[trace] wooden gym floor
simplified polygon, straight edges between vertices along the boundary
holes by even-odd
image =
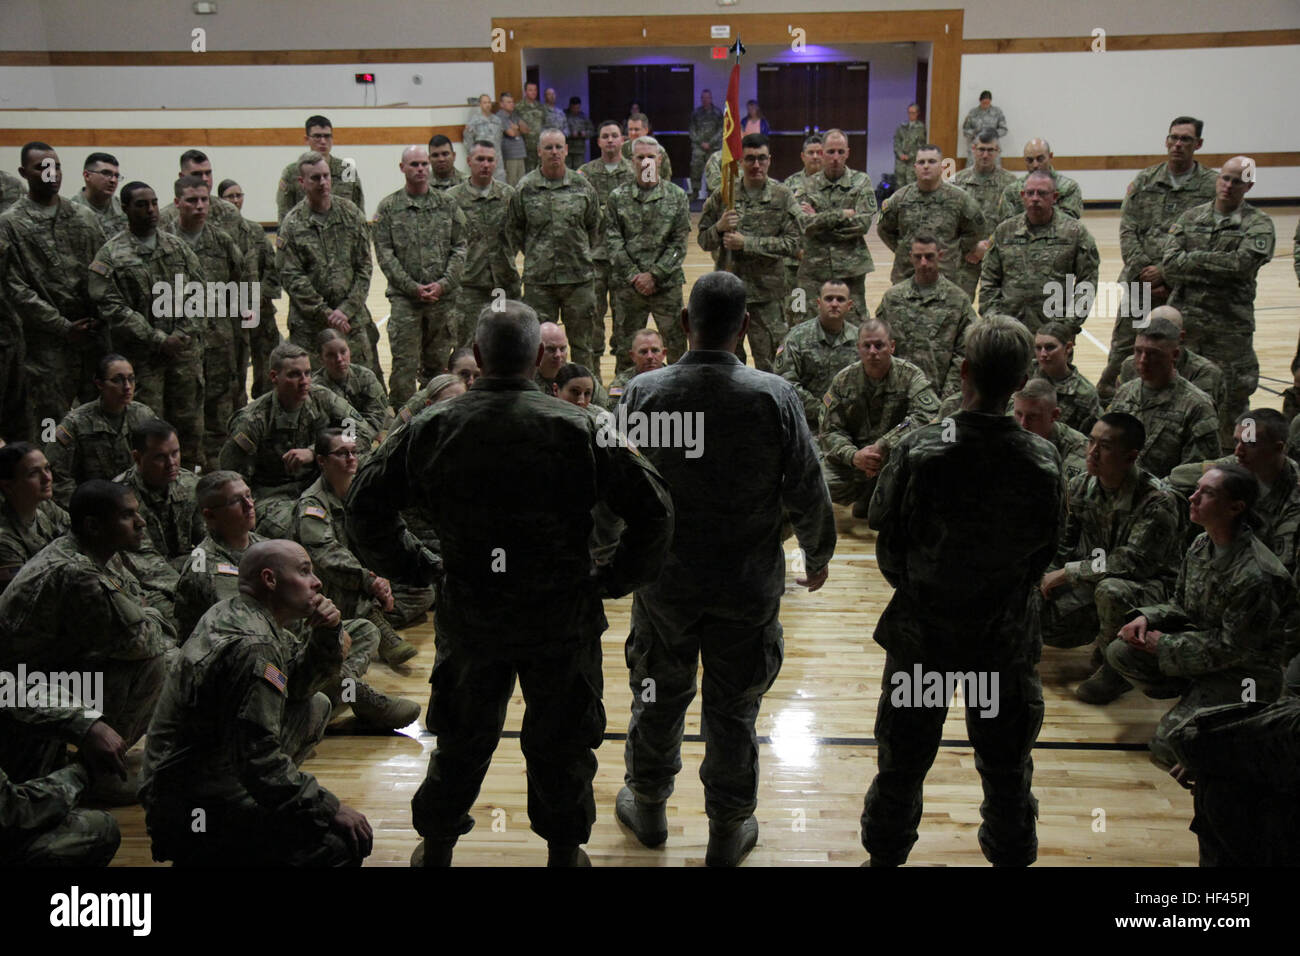
[[[785,663],[760,715],[759,843],[744,865],[857,865],[867,858],[858,834],[863,795],[875,772],[875,746],[871,737],[885,653],[872,640],[873,627],[892,592],[875,567],[874,534],[837,505],[838,547],[825,588],[810,595],[788,576],[781,617],[785,631]],[[1196,840],[1189,831],[1192,797],[1149,762],[1144,745],[1166,704],[1132,692],[1106,708],[1076,702],[1071,691],[1088,673],[1088,648],[1063,651],[1048,648],[1040,665],[1047,711],[1035,754],[1034,791],[1039,801],[1040,866],[1196,865]],[[669,802],[669,839],[664,849],[646,850],[616,822],[612,806],[623,779],[622,749],[631,698],[621,649],[628,631],[631,598],[605,603],[610,626],[603,638],[607,731],[595,787],[598,817],[587,849],[595,866],[702,866],[708,833],[698,772],[702,756],[698,698],[689,712],[677,791]],[[418,723],[391,735],[354,736],[347,716],[327,736],[306,768],[342,799],[368,815],[376,834],[370,865],[405,866],[418,838],[410,822],[410,799],[422,779],[435,739]],[[981,792],[960,709],[950,712],[942,747],[926,782],[924,815],[910,863],[917,865],[985,865],[976,840]],[[478,826],[456,846],[455,864],[485,866],[542,865],[545,843],[528,829],[524,766],[518,743],[523,699],[515,694],[504,736],[473,812]],[[1264,378],[1255,403],[1279,409],[1296,345],[1300,300],[1290,259],[1298,209],[1269,208],[1278,236],[1276,256],[1259,274],[1256,345]],[[380,689],[426,703],[435,636],[431,622],[403,632],[420,652],[400,673],[375,660],[368,678]],[[1076,364],[1094,382],[1104,366],[1113,320],[1094,314],[1076,348]],[[139,806],[116,811],[124,837],[114,865],[153,865]],[[1116,280],[1120,269],[1118,210],[1085,215],[1102,253],[1102,280]],[[868,240],[877,270],[867,278],[867,299],[873,309],[887,287],[891,256],[872,230]],[[688,284],[712,267],[691,233],[686,272]],[[387,316],[384,279],[376,266],[369,303],[376,320]],[[607,382],[614,372],[611,355],[601,365]],[[380,348],[384,368],[390,367],[386,338]]]

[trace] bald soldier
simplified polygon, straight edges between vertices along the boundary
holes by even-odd
[[[1214,362],[1197,354],[1186,346],[1186,331],[1181,313],[1173,306],[1163,305],[1153,308],[1149,314],[1150,319],[1160,318],[1171,322],[1180,330],[1179,343],[1180,347],[1176,365],[1179,375],[1198,387],[1209,396],[1217,411],[1225,405],[1227,400],[1226,384],[1223,372]],[[1121,385],[1137,377],[1136,360],[1130,347],[1130,352],[1121,365],[1117,384]]]
[[[1134,281],[1145,284],[1152,307],[1165,304],[1171,291],[1168,279],[1160,268],[1170,226],[1186,210],[1212,200],[1215,194],[1216,171],[1195,161],[1194,154],[1202,145],[1203,121],[1189,116],[1178,116],[1171,121],[1165,141],[1167,161],[1146,168],[1129,184],[1121,210],[1120,241],[1124,265],[1119,278],[1128,294]],[[1107,366],[1098,382],[1098,391],[1105,401],[1112,397],[1121,363],[1129,359],[1139,317],[1131,307],[1127,320],[1117,321],[1112,335]]]
[[[373,831],[363,815],[343,804],[297,764],[323,734],[330,709],[326,698],[312,689],[336,676],[349,644],[336,606],[323,597],[309,557],[300,545],[289,541],[266,541],[251,545],[239,564],[240,597],[219,603],[202,618],[169,675],[149,732],[141,790],[154,859],[192,866],[359,866],[372,849]],[[311,634],[301,643],[288,625],[305,617]],[[193,826],[197,806],[203,808],[205,827]]]
[[[458,344],[460,330],[456,304],[467,253],[467,221],[456,201],[445,190],[451,186],[431,188],[430,153],[418,144],[404,149],[399,166],[406,185],[380,201],[373,222],[375,255],[388,282],[387,296],[391,310],[387,329],[392,359],[389,384],[391,405],[399,408],[414,391],[417,370],[426,379],[440,371],[446,355]]]
[[[975,245],[992,231],[974,199],[958,186],[944,182],[942,178],[942,150],[933,144],[925,144],[917,150],[914,165],[916,181],[901,188],[884,201],[877,227],[878,236],[896,256],[889,280],[896,284],[912,275],[911,240],[916,235],[924,234],[936,240],[940,247],[939,268],[945,279],[955,282],[959,276],[961,263],[974,255]]]
[[[1225,162],[1215,183],[1215,200],[1196,206],[1179,216],[1170,228],[1161,264],[1162,272],[1173,285],[1168,303],[1181,311],[1188,345],[1202,356],[1216,363],[1224,373],[1228,400],[1219,410],[1220,439],[1226,449],[1230,444],[1233,424],[1258,386],[1259,364],[1254,348],[1256,276],[1261,267],[1272,258],[1276,235],[1271,217],[1245,201],[1245,195],[1253,188],[1256,172],[1254,160],[1239,155]]]
[[[1026,175],[1004,189],[996,214],[996,222],[989,225],[994,226],[1024,211],[1025,207],[1023,192],[1028,176],[1038,171],[1044,171],[1050,176],[1058,194],[1057,204],[1063,214],[1079,221],[1083,214],[1083,202],[1080,187],[1076,181],[1055,171],[1052,165],[1053,154],[1047,140],[1036,138],[1027,142],[1024,148],[1024,159],[1027,171]]]
[[[306,120],[304,142],[307,149],[325,157],[328,163],[335,195],[339,198],[350,200],[364,216],[365,205],[362,186],[355,163],[349,159],[341,159],[333,155],[334,139],[333,128],[329,119],[321,115],[313,115]],[[282,223],[289,211],[306,197],[300,175],[299,165],[296,161],[286,166],[281,175],[276,192],[277,218]]]
[[[1066,483],[1084,472],[1088,443],[1088,437],[1061,421],[1061,410],[1058,405],[1056,391],[1049,381],[1043,378],[1034,378],[1012,395],[1014,417],[1021,427],[1049,441],[1060,454]]]
[[[1077,333],[1087,318],[1093,299],[1085,290],[1096,290],[1100,260],[1096,242],[1082,223],[1057,209],[1059,195],[1052,174],[1040,169],[1029,174],[1023,184],[1024,211],[1002,221],[994,230],[992,247],[983,261],[979,299],[982,316],[997,313],[1017,318],[1033,333],[1046,321],[1062,320]]]

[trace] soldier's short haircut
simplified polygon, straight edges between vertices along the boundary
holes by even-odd
[[[770,146],[768,137],[761,133],[751,133],[744,136],[741,143],[743,149],[752,149],[767,148]]]
[[[224,495],[220,495],[222,489],[232,482],[245,480],[241,474],[232,470],[216,470],[203,475],[198,479],[195,492],[196,502],[201,509],[214,508],[224,504]]]
[[[14,480],[18,466],[22,459],[33,452],[42,450],[32,444],[24,441],[19,441],[0,447],[0,480]]]
[[[23,145],[20,152],[20,166],[26,166],[28,159],[30,153],[40,151],[53,152],[54,148],[47,143],[40,141],[32,141]]]
[[[661,145],[655,137],[649,135],[645,135],[635,139],[632,144],[633,151],[639,145],[647,145],[655,147],[657,149],[661,149]]]
[[[206,182],[202,177],[193,175],[184,175],[177,178],[174,183],[174,198],[180,199],[185,189],[200,189],[208,190],[208,186]]]
[[[1270,408],[1256,408],[1245,412],[1237,418],[1236,424],[1240,425],[1249,419],[1255,423],[1255,443],[1269,445],[1279,442],[1286,445],[1289,435],[1289,424],[1281,412]]]
[[[442,134],[435,134],[428,140],[428,149],[431,150],[445,146],[451,146],[451,140],[446,136]]]
[[[101,356],[97,363],[94,378],[95,380],[104,381],[109,369],[110,365],[116,362],[122,362],[130,364],[129,360],[124,356],[118,353],[109,352]]]
[[[174,426],[158,417],[141,422],[132,430],[130,438],[132,450],[143,454],[148,450],[150,439],[156,439],[160,442],[166,441],[171,436],[177,434]]]
[[[1176,125],[1186,125],[1191,124],[1194,128],[1195,134],[1198,139],[1202,137],[1203,127],[1203,121],[1193,117],[1184,115],[1176,117],[1170,122],[1170,128]]]
[[[932,143],[927,143],[917,148],[916,153],[919,157],[919,152],[930,151],[937,152],[942,159],[943,155],[943,151],[941,147]]]
[[[321,162],[328,162],[326,156],[314,150],[309,150],[300,155],[296,164],[300,174],[304,166],[309,165],[315,165]]]
[[[895,339],[891,324],[885,318],[878,316],[871,316],[861,321],[859,328],[859,338],[864,330],[876,329],[877,328],[883,331],[888,339],[892,341]]]
[[[802,150],[806,150],[810,145],[822,145],[824,142],[823,136],[817,132],[806,137],[802,145]]]
[[[909,244],[909,252],[911,245],[920,244],[931,244],[939,246],[938,240],[933,234],[927,233],[919,233],[913,236]]]
[[[508,91],[501,91],[498,97],[498,100],[503,99],[507,97],[514,99],[514,97],[512,93]]]
[[[283,575],[291,562],[306,552],[300,545],[290,539],[270,539],[254,543],[245,552],[239,563],[239,587],[241,594],[246,594],[260,601],[265,599],[268,592],[261,579],[261,572],[269,568],[279,577]]]
[[[475,343],[478,348],[484,373],[508,375],[527,373],[536,367],[537,354],[541,343],[540,323],[536,311],[525,303],[515,300],[505,300],[503,311],[494,311],[495,303],[484,307],[479,313],[475,331]]]
[[[567,137],[564,131],[557,128],[548,128],[542,130],[539,134],[539,143],[542,138],[548,136],[552,137],[559,136],[563,141],[567,143]]]
[[[121,187],[119,194],[121,206],[125,207],[131,202],[131,198],[134,193],[142,189],[152,189],[149,185],[141,181],[132,181]]]
[[[567,363],[558,370],[554,382],[558,389],[562,389],[569,382],[577,378],[591,378],[594,385],[595,379],[592,373],[586,366],[575,363]]]
[[[1259,481],[1251,471],[1237,462],[1214,464],[1206,473],[1217,470],[1223,475],[1221,486],[1223,491],[1229,500],[1243,502],[1245,506],[1234,525],[1238,530],[1247,525],[1258,529],[1264,524],[1254,510],[1261,493]]]
[[[688,303],[689,321],[702,349],[724,345],[738,333],[743,323],[746,311],[745,283],[731,272],[716,271],[706,273],[697,280],[692,288]]]
[[[457,347],[452,350],[447,359],[446,368],[449,372],[457,362],[464,358],[468,357],[477,364],[477,360],[474,356],[472,347]]]
[[[202,151],[195,149],[190,149],[183,152],[180,157],[179,164],[180,169],[184,169],[187,164],[200,164],[209,162],[209,157]]]
[[[1033,339],[1027,327],[1017,320],[993,316],[970,326],[965,341],[965,352],[973,383],[982,397],[993,398],[1010,393],[1027,374],[1033,353]]]
[[[112,518],[121,507],[124,500],[128,495],[134,495],[134,491],[127,485],[101,479],[91,479],[78,485],[71,497],[68,510],[71,520],[72,530],[78,534],[84,533],[86,520],[92,518],[102,521]]]
[[[823,131],[822,135],[824,144],[833,135],[843,138],[847,144],[849,139],[848,134],[841,129],[837,128],[832,128],[827,130]]]
[[[607,119],[598,124],[597,129],[597,134],[598,138],[604,128],[611,126],[617,127],[620,133],[624,132],[623,126],[619,121],[611,119]]]
[[[919,104],[915,102],[909,103],[907,108],[909,109],[913,108],[920,109]]]
[[[976,135],[976,141],[986,145],[999,143],[999,137],[997,134],[996,129],[985,127]]]
[[[652,129],[648,116],[642,112],[637,112],[631,114],[628,118],[628,122],[630,123],[635,121],[644,125],[648,129]]]
[[[847,280],[842,278],[831,278],[826,280],[822,283],[818,293],[820,297],[824,295],[825,287],[829,285],[837,286],[841,286],[845,288],[847,293],[849,289],[849,284]]]
[[[314,344],[319,352],[331,341],[338,340],[347,344],[347,339],[341,332],[336,329],[331,327],[327,327],[319,332],[314,339]]]
[[[274,370],[278,371],[285,362],[295,360],[302,357],[309,357],[309,353],[298,344],[286,340],[276,345],[272,350],[268,358],[268,371]]]
[[[1172,342],[1175,346],[1180,342],[1181,330],[1177,324],[1165,318],[1150,318],[1147,327],[1137,329],[1135,338],[1145,338],[1158,342]]]
[[[216,194],[224,198],[225,192],[233,186],[239,186],[238,182],[232,179],[225,179],[220,182],[217,187]]]
[[[335,440],[346,440],[345,429],[335,426],[331,426],[320,429],[317,434],[314,445],[314,452],[318,461],[330,453]]]
[[[1035,335],[1046,335],[1054,338],[1062,344],[1073,344],[1076,340],[1076,334],[1073,328],[1062,322],[1052,321],[1042,325],[1036,330]]]
[[[664,340],[662,334],[655,329],[647,327],[638,330],[634,333],[631,339],[634,348],[637,339],[646,336],[652,336],[658,338],[662,346]]]
[[[332,132],[332,123],[328,118],[322,115],[316,114],[307,118],[304,128],[306,134],[310,134],[311,129],[314,127],[329,128]]]
[[[484,140],[475,140],[470,147],[470,154],[476,149],[487,149],[491,150],[495,153],[497,149],[496,144],[490,141]]]
[[[1025,180],[1022,190],[1028,187],[1030,182],[1037,179],[1045,179],[1050,183],[1054,192],[1058,188],[1056,182],[1048,171],[1040,168],[1028,174]]]
[[[1013,394],[1013,399],[1019,399],[1027,401],[1043,402],[1053,406],[1058,406],[1057,390],[1050,381],[1041,377],[1036,377],[1029,380],[1023,388]]]
[[[83,165],[83,169],[89,169],[93,166],[99,163],[106,163],[115,166],[119,166],[118,160],[111,154],[104,152],[92,152],[87,156]]]
[[[992,100],[992,93],[988,90],[983,90],[979,95],[979,100],[988,99]]]
[[[1099,417],[1098,422],[1119,431],[1119,440],[1125,450],[1141,452],[1146,443],[1146,430],[1141,420],[1131,414],[1123,412],[1109,412]]]

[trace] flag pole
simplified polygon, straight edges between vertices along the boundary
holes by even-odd
[[[734,132],[740,123],[738,88],[738,75],[740,59],[745,51],[737,32],[737,39],[729,51],[733,56],[733,78],[736,82],[735,97],[730,82],[724,117],[722,177],[721,185],[723,204],[726,211],[734,210],[734,185],[737,163],[739,158],[730,147]],[[724,246],[723,253],[719,261],[719,269],[729,272],[731,264],[731,250]]]

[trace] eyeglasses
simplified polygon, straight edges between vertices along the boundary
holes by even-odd
[[[347,459],[359,458],[358,452],[354,449],[339,448],[326,454],[330,456],[346,460]]]
[[[1191,144],[1197,141],[1195,136],[1179,135],[1170,134],[1166,137],[1168,142],[1180,144]]]
[[[105,381],[120,388],[129,385],[134,386],[137,382],[137,377],[134,375],[126,375],[120,374]]]
[[[94,169],[91,172],[109,179],[117,179],[121,178],[120,172],[116,170],[102,169]]]

